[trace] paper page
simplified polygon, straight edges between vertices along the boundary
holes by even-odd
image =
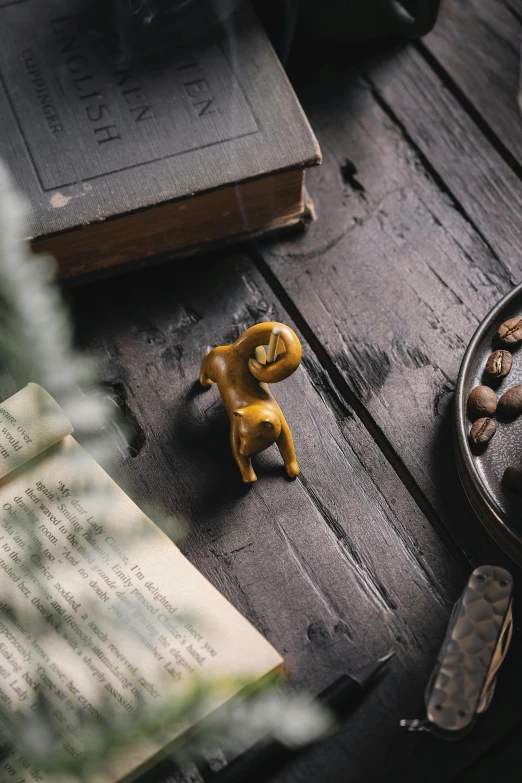
[[[40,386],[30,382],[27,386],[9,398],[0,405],[0,479],[74,431],[73,427],[63,411],[51,395]]]
[[[239,688],[236,678],[258,679],[283,663],[277,652],[183,556],[177,547],[135,505],[70,435],[0,484],[0,704],[11,717],[26,713],[39,697],[60,720],[64,732],[61,743],[72,757],[82,752],[84,737],[74,711],[96,717],[103,696],[121,715],[133,717],[141,708],[181,698],[194,679],[234,678],[209,700],[198,719],[227,701]],[[127,749],[109,776],[91,777],[97,783],[114,783],[157,751],[159,746],[144,747],[138,742],[132,755]],[[30,782],[51,780],[18,756],[0,762],[0,779]],[[82,480],[99,494],[90,502],[73,490],[75,462],[83,456]],[[112,493],[110,513],[101,515],[105,492]],[[189,726],[172,726],[169,741]],[[17,611],[17,621],[9,613],[13,606]]]

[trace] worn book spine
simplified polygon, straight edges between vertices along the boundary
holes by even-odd
[[[147,208],[70,232],[65,232],[35,241],[33,245],[35,252],[50,252],[58,261],[59,277],[66,278],[83,275],[118,266],[127,262],[160,254],[168,254],[172,257],[179,253],[186,255],[210,246],[219,244],[231,236],[237,240],[253,237],[258,233],[301,224],[305,208],[303,197],[303,172],[290,171],[241,184],[234,187],[221,188],[195,197]]]
[[[57,237],[93,226],[93,238],[77,235],[76,253],[85,241],[91,249],[96,242],[94,230],[124,215],[132,216],[135,234],[145,238],[159,217],[147,212],[152,206],[165,205],[165,223],[174,220],[170,241],[161,236],[163,227],[157,233],[158,246],[153,252],[176,248],[176,203],[203,194],[295,170],[318,163],[320,156],[318,145],[285,74],[248,2],[223,25],[217,24],[196,41],[182,24],[165,37],[170,42],[169,57],[153,61],[132,60],[115,45],[116,35],[93,37],[84,21],[85,3],[80,0],[0,0],[0,28],[4,34],[0,55],[0,154],[7,160],[34,210],[29,234],[32,239]],[[235,222],[224,219],[234,206],[230,194],[228,206],[220,213],[216,202],[204,208],[214,214],[198,226],[203,241],[219,239],[218,224],[227,225],[227,234],[249,232],[248,225],[240,225],[237,204]],[[271,216],[267,199],[251,230],[283,220],[290,208],[288,200],[280,214],[275,190]],[[129,252],[116,242],[114,259]],[[98,250],[105,242],[104,232],[99,233]]]

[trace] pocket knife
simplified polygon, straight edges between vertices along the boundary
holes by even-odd
[[[470,731],[477,717],[488,708],[494,692],[498,671],[508,650],[513,630],[512,605],[513,580],[511,574],[501,567],[481,566],[473,571],[461,597],[453,609],[445,639],[438,656],[437,662],[425,692],[426,718],[418,720],[402,720],[401,725],[412,731],[427,731],[446,739],[459,739]]]

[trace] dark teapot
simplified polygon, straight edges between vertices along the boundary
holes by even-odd
[[[320,40],[324,42],[363,41],[393,35],[400,35],[410,37],[419,37],[425,35],[434,26],[441,0],[285,0],[287,4],[294,4],[296,14],[296,35],[312,40]],[[281,2],[272,4],[282,6]],[[269,4],[274,0],[268,0]]]
[[[316,44],[342,44],[350,42],[364,42],[393,36],[420,37],[429,32],[436,22],[440,0],[253,0],[256,9],[281,59],[285,61],[294,42],[308,46]]]
[[[266,21],[271,16],[273,25],[278,23],[307,38],[326,41],[367,40],[393,34],[417,37],[424,35],[432,28],[436,21],[440,0],[257,0],[253,0],[258,12]],[[145,27],[158,24],[164,25],[178,21],[184,25],[188,22],[197,27],[213,19],[222,22],[241,4],[241,0],[113,0],[114,7],[119,15]]]
[[[285,60],[294,39],[302,43],[336,43],[368,41],[393,35],[419,37],[427,33],[434,26],[441,0],[251,0],[279,55]],[[159,58],[167,56],[176,45],[189,44],[206,35],[217,24],[224,24],[245,0],[110,0],[90,0],[86,5],[92,24],[86,25],[90,29],[117,31],[120,47],[124,53]]]

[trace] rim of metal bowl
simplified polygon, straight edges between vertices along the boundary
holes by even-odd
[[[466,419],[467,398],[465,394],[465,388],[471,362],[477,348],[500,314],[510,303],[522,293],[522,283],[520,283],[497,303],[476,330],[463,357],[457,381],[454,411],[454,431],[458,471],[462,485],[475,512],[488,532],[512,559],[522,565],[522,536],[513,530],[495,500],[486,489],[478,474],[473,456],[469,447]]]

